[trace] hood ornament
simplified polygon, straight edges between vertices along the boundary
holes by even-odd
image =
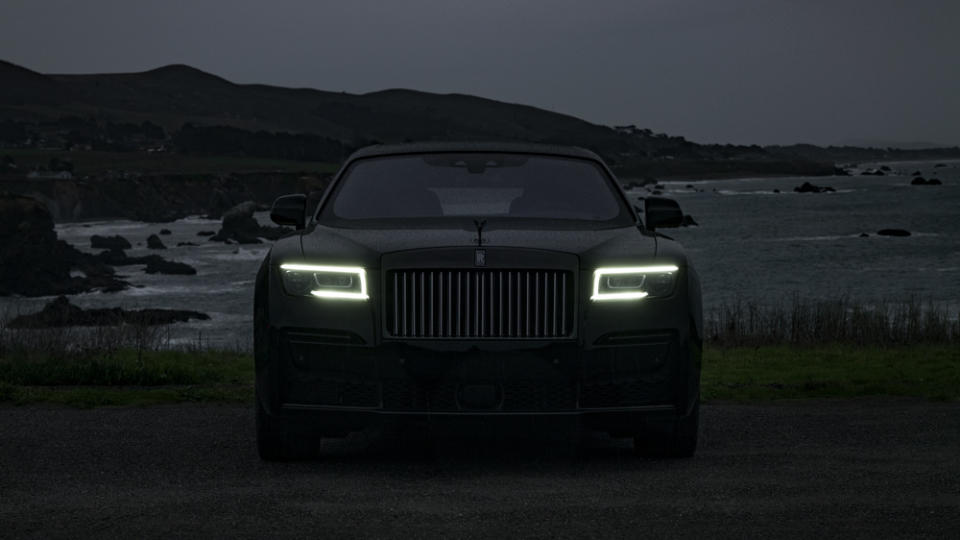
[[[477,246],[481,246],[485,241],[482,236],[482,231],[486,224],[486,220],[482,219],[475,219],[473,221],[477,229],[477,239],[476,237]]]

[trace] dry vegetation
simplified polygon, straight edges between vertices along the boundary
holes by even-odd
[[[786,301],[771,305],[745,302],[722,306],[707,317],[705,337],[710,347],[726,347],[778,345],[802,346],[806,347],[838,344],[880,347],[943,344],[957,344],[960,340],[960,314],[950,312],[943,304],[911,298],[901,303],[867,303],[844,297],[828,300],[808,301],[795,294]]]
[[[746,302],[722,307],[708,317],[701,390],[704,400],[762,400],[788,398],[879,396],[908,396],[944,400],[960,399],[960,323],[940,304],[913,300],[900,304],[869,304],[842,298],[826,301],[805,301],[796,295],[779,305],[765,306]],[[199,341],[189,345],[173,345],[166,327],[136,324],[96,327],[72,327],[38,330],[5,329],[0,316],[0,402],[26,403],[49,402],[81,406],[164,403],[190,401],[249,402],[253,395],[253,358],[246,350],[214,350]]]

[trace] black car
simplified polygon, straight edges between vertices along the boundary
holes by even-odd
[[[304,195],[280,197],[270,213],[276,223],[295,226],[298,231],[277,241],[258,270],[255,293],[256,418],[259,454],[265,459],[288,459],[314,451],[320,437],[338,437],[383,422],[402,420],[515,423],[518,427],[564,422],[633,439],[641,455],[692,456],[697,443],[702,332],[701,294],[698,276],[680,245],[654,229],[679,225],[683,215],[674,200],[649,197],[636,209],[600,157],[584,149],[535,145],[447,143],[368,147],[351,155],[309,214]]]

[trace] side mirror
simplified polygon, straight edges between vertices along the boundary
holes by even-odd
[[[302,194],[295,194],[278,197],[273,204],[270,213],[270,217],[272,221],[280,225],[294,226],[298,230],[305,228],[306,214],[306,196]]]
[[[646,197],[644,200],[644,210],[647,228],[652,231],[662,227],[680,227],[683,221],[683,213],[678,203],[672,199],[661,197]]]

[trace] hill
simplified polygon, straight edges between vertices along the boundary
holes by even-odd
[[[287,88],[258,84],[238,84],[186,65],[171,65],[143,72],[71,75],[41,74],[5,61],[0,66],[0,147],[78,149],[109,151],[144,151],[151,149],[201,155],[233,155],[248,158],[285,159],[337,162],[352,149],[369,143],[420,140],[502,140],[574,145],[597,151],[625,177],[719,174],[832,174],[833,151],[816,147],[772,147],[696,144],[681,137],[655,133],[632,126],[607,127],[553,111],[461,94],[439,94],[403,89],[391,89],[363,94]],[[885,156],[871,149],[855,155]]]
[[[0,107],[6,110],[14,110],[21,107],[27,108],[31,106],[64,105],[71,101],[70,91],[51,78],[14,64],[0,60],[0,78],[3,82],[0,86]]]
[[[565,140],[575,144],[612,147],[621,139],[614,130],[565,115],[527,106],[509,104],[467,95],[449,94],[445,95],[398,89],[362,94],[336,93],[310,89],[294,89],[256,84],[240,85],[185,65],[173,65],[138,73],[71,75],[44,75],[4,62],[0,67],[0,75],[8,92],[0,95],[0,103],[4,110],[17,109],[33,111],[36,119],[55,120],[63,116],[96,116],[116,122],[153,122],[172,132],[185,124],[230,126],[252,131],[261,130],[313,134],[345,141],[362,139],[395,142],[410,139],[456,139]],[[53,102],[60,104],[54,109],[39,108]]]

